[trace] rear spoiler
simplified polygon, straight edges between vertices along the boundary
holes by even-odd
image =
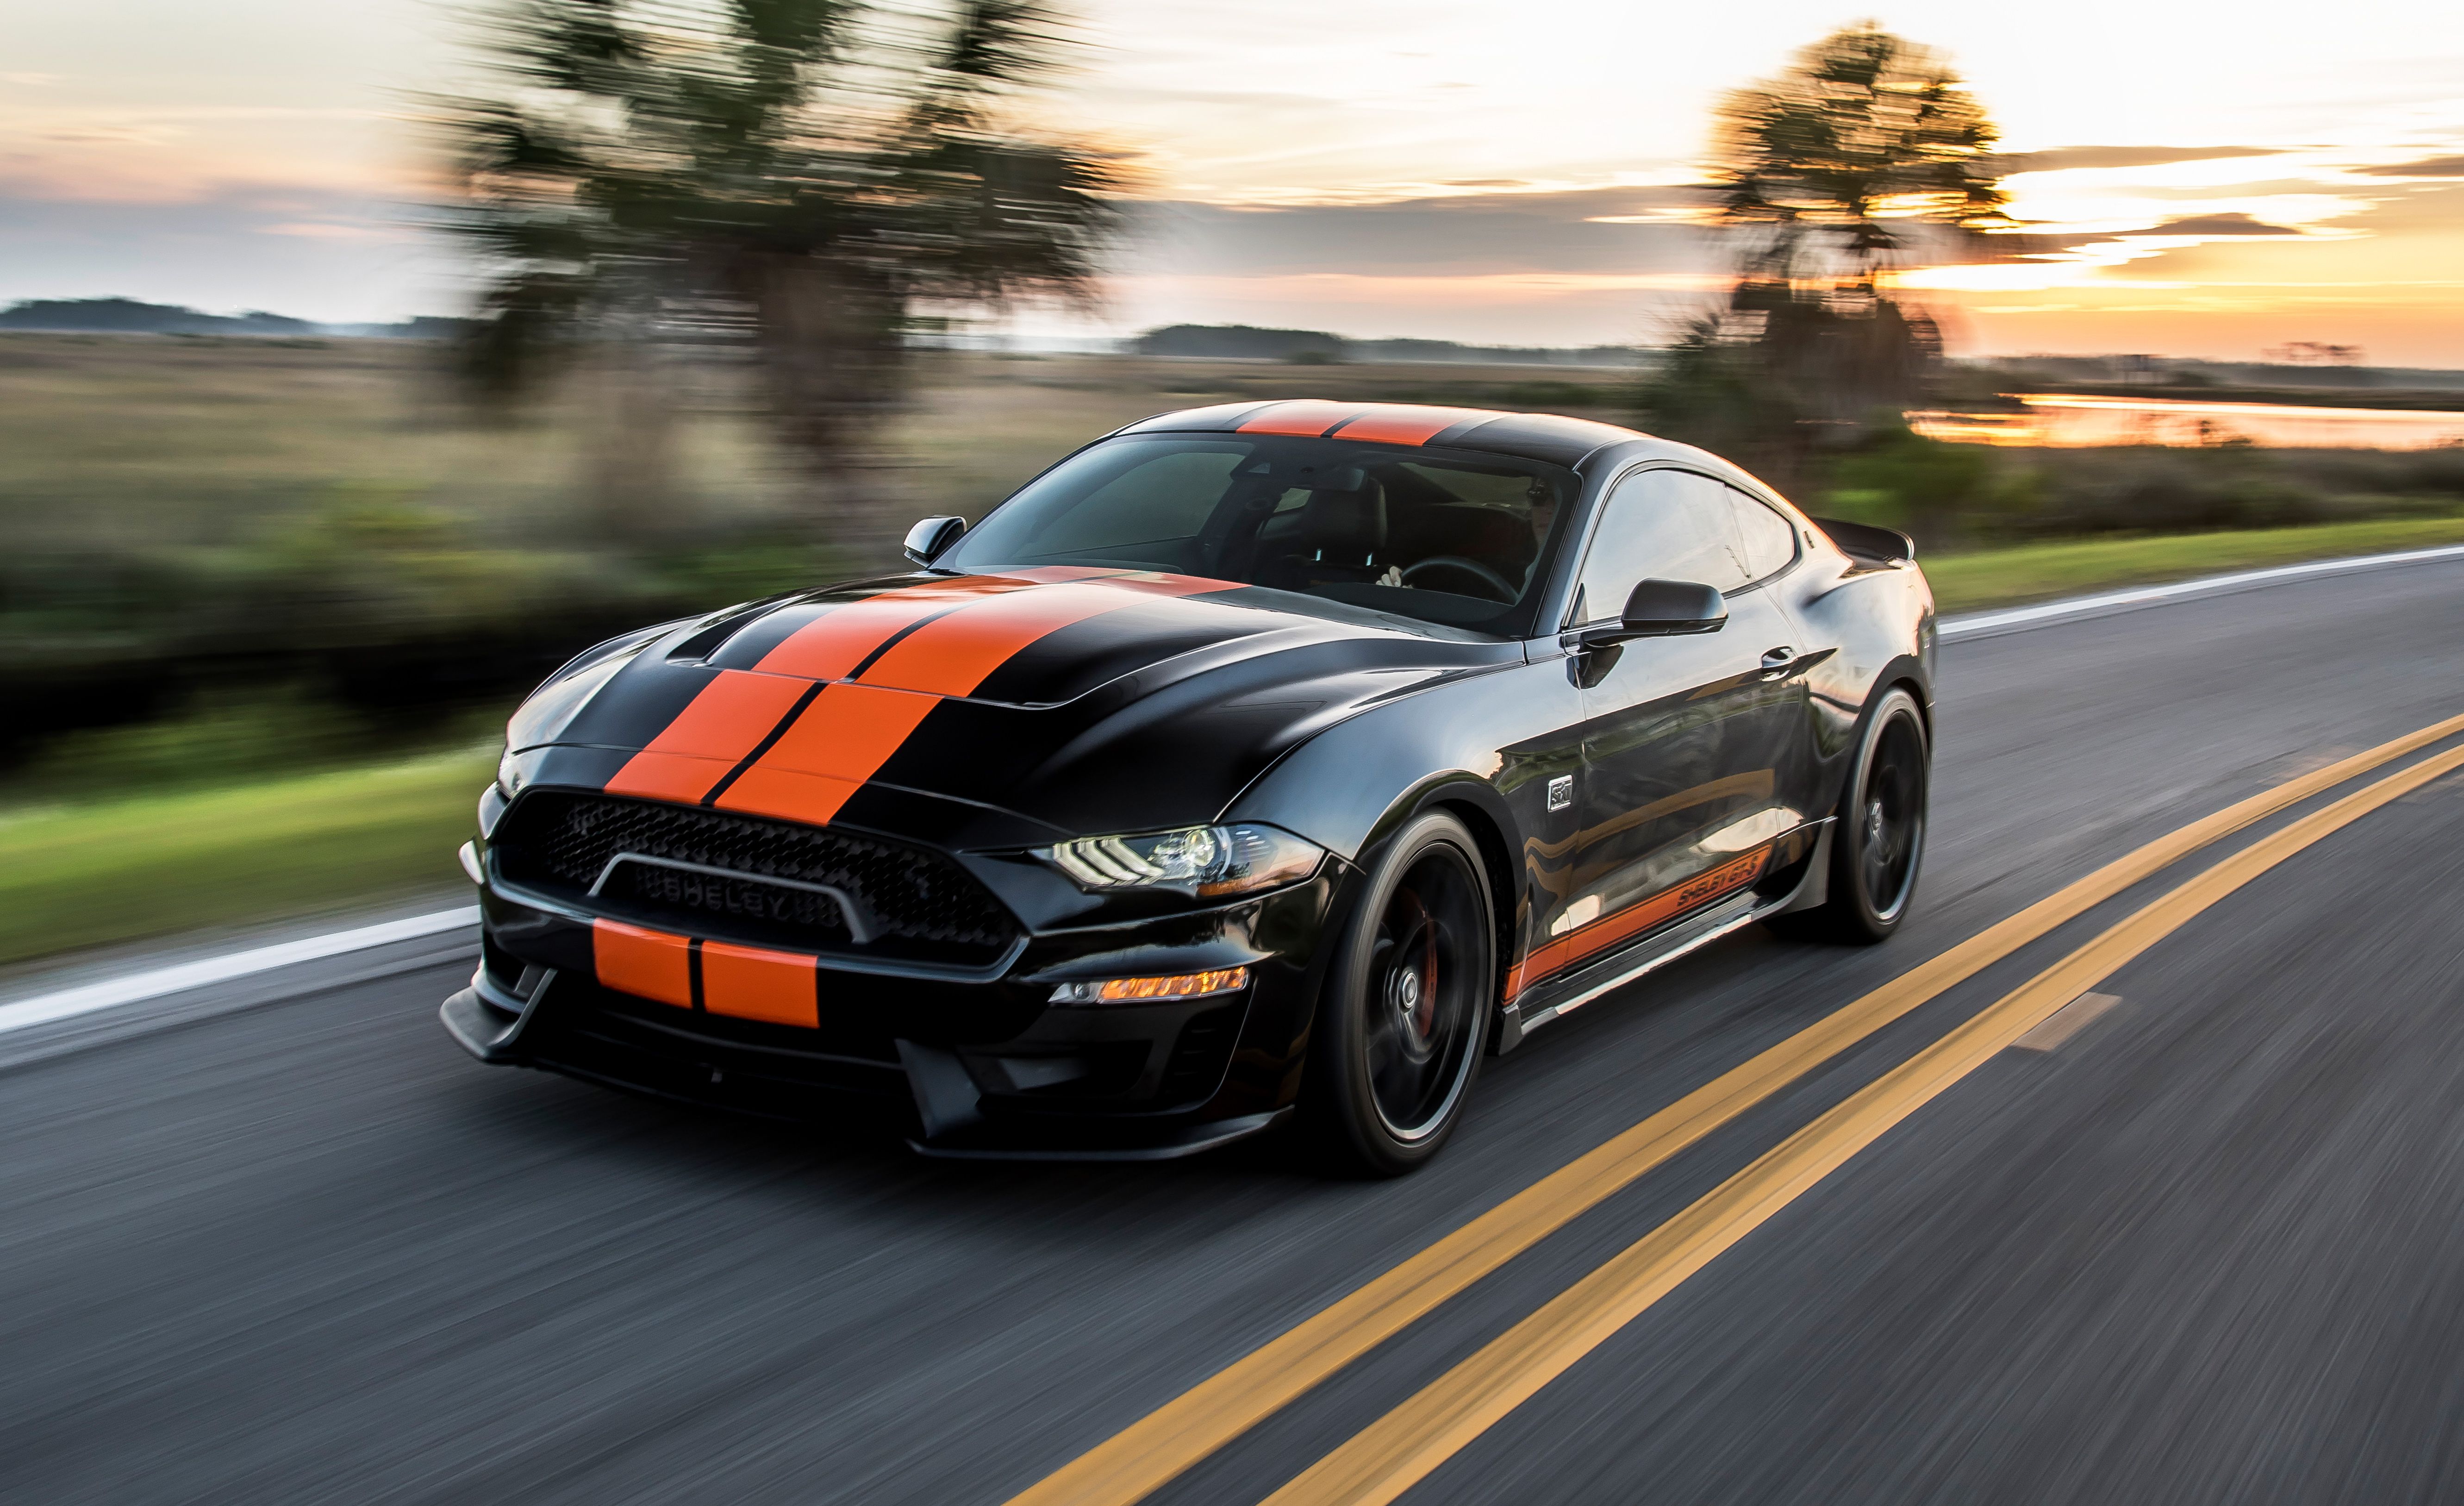
[[[1811,520],[1846,554],[1859,562],[1883,565],[1914,561],[1917,551],[1913,540],[1907,535],[1893,529],[1859,522],[1816,517]]]

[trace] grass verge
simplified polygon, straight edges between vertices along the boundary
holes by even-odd
[[[26,810],[0,817],[0,963],[220,923],[275,918],[451,884],[459,877],[453,851],[473,830],[477,795],[494,772],[494,754],[466,752],[217,788]]]
[[[2464,516],[2330,523],[2273,529],[2120,538],[2041,543],[1921,559],[1945,613],[2020,604],[2128,586],[2165,582],[2312,560],[2357,556],[2464,543]]]
[[[494,770],[492,754],[462,752],[223,787],[111,799],[0,816],[0,963],[225,922],[272,919],[452,883],[457,874],[452,852],[471,831],[476,795]],[[2058,543],[1945,556],[1925,562],[1945,611],[1956,611],[2286,563],[2464,543],[2464,517],[2342,523],[2270,530]]]

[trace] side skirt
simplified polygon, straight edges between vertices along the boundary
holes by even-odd
[[[1788,900],[1760,897],[1748,894],[1718,904],[1635,947],[1581,969],[1567,979],[1507,1006],[1502,1011],[1494,1051],[1498,1055],[1512,1050],[1535,1030],[1624,985],[1784,908]]]

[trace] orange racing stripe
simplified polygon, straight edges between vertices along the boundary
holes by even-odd
[[[689,1008],[693,1006],[691,943],[688,939],[599,918],[591,924],[595,979],[602,986],[645,999]]]
[[[810,1029],[819,1027],[816,959],[809,955],[786,953],[712,941],[703,942],[701,953],[704,1008],[710,1013]]]
[[[777,645],[754,666],[761,673],[824,680],[842,679],[895,634],[916,623],[983,597],[1035,589],[1037,582],[999,577],[962,577],[848,602],[813,619]]]
[[[825,825],[857,788],[895,753],[930,711],[941,702],[938,697],[844,682],[828,685],[766,752],[715,799],[717,808]]]
[[[621,768],[605,786],[607,792],[684,803],[696,803],[772,731],[808,687],[803,681],[743,671],[722,670],[665,729]]]
[[[1527,986],[1757,879],[1771,853],[1766,848],[1734,860],[1684,883],[1647,897],[1533,948],[1526,958],[1508,970],[1506,993],[1509,1002],[1521,994]]]
[[[1492,411],[1432,406],[1395,406],[1375,408],[1338,429],[1333,437],[1406,445],[1422,445],[1443,431],[1470,421],[1490,419],[1500,415]]]
[[[825,825],[897,751],[942,698],[967,696],[1020,651],[1064,627],[1136,604],[1144,597],[1195,595],[1234,588],[1237,583],[1155,572],[1108,577],[1099,585],[1058,584],[981,600],[922,624],[883,651],[858,680],[829,684],[759,757],[715,799],[717,808]]]
[[[1098,568],[1063,566],[1002,577],[962,577],[851,602],[809,622],[768,653],[752,671],[725,670],[607,784],[608,792],[683,803],[699,803],[777,729],[813,679],[840,678],[910,626],[983,597],[1045,588],[1046,580],[1067,581],[1111,573]]]
[[[1239,426],[1239,432],[1312,436],[1322,435],[1338,425],[1362,413],[1362,405],[1310,400],[1278,402]]]
[[[1124,579],[1085,586],[1057,586],[983,602],[923,625],[886,651],[861,676],[861,683],[948,696],[966,696],[1023,649],[1065,627],[1138,603],[1146,595],[1186,595],[1231,588],[1234,584],[1193,577],[1157,576],[1143,580]]]

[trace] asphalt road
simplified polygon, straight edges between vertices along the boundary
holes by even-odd
[[[357,959],[62,1038],[0,1064],[0,1492],[27,1503],[1000,1502],[1304,1316],[1701,1083],[2096,866],[2269,784],[2464,710],[2464,565],[2435,565],[2319,580],[1945,645],[1934,832],[1916,919],[1888,946],[1852,952],[1743,934],[1573,1016],[1486,1069],[1465,1131],[1423,1175],[1381,1185],[1326,1181],[1282,1143],[1156,1166],[953,1165],[913,1160],[888,1135],[812,1136],[720,1119],[464,1058],[432,1017],[470,963]],[[1711,1263],[1410,1490],[1406,1502],[2455,1501],[2464,1491],[2464,774],[2403,798],[2272,870],[2101,985],[2123,1002],[2054,1052],[1998,1054]],[[1169,1486],[1157,1502],[1251,1504],[1753,1158],[2167,885],[2161,877],[1951,990],[1631,1185]]]

